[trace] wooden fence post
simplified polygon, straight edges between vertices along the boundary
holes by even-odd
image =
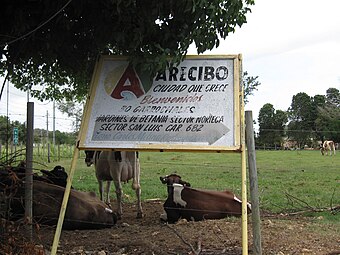
[[[34,117],[34,102],[27,102],[27,127],[26,150],[26,159],[25,182],[25,220],[27,220],[30,239],[32,241],[32,225],[33,211],[32,207],[33,203],[33,137],[34,127],[33,123]]]
[[[260,218],[259,206],[258,187],[257,170],[256,163],[255,146],[254,137],[253,120],[251,111],[245,111],[246,129],[246,137],[248,153],[249,178],[250,182],[250,190],[252,210],[252,225],[253,235],[254,255],[261,255],[262,253],[261,241]]]

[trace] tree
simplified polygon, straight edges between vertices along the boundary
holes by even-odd
[[[334,88],[329,88],[326,92],[326,102],[328,105],[339,109],[340,105],[340,93],[338,89]]]
[[[322,141],[327,140],[340,141],[340,95],[339,90],[334,88],[329,88],[326,92],[326,96],[323,103],[318,105],[317,110],[317,117],[315,121],[315,125],[318,132],[318,138]]]
[[[58,130],[55,131],[55,136],[56,144],[67,144],[74,145],[77,139],[77,138],[76,134],[72,133],[61,132]],[[51,136],[53,134],[50,134],[50,135]],[[48,132],[51,133],[52,133],[53,132]]]
[[[245,104],[249,102],[248,97],[248,96],[253,95],[253,94],[256,89],[256,91],[258,90],[257,87],[262,84],[258,81],[257,82],[258,76],[249,76],[247,71],[246,70],[243,74],[243,78],[244,96],[244,100]]]
[[[313,122],[311,117],[313,112],[312,103],[312,98],[305,93],[301,92],[293,96],[291,105],[288,110],[288,115],[290,121],[288,125],[288,129],[287,133],[289,138],[295,140],[298,144],[299,148],[303,147],[305,144],[310,143],[310,139],[312,138],[312,130]]]
[[[14,128],[18,128],[18,141],[21,143],[26,143],[26,129],[25,124],[21,123],[18,121],[13,121],[11,122],[9,118],[6,116],[0,116],[0,143],[9,143],[14,140],[13,139],[13,130]]]
[[[315,137],[316,141],[323,140],[323,128],[320,124],[319,126],[318,123],[317,119],[320,118],[320,109],[325,107],[326,97],[323,95],[315,95],[312,99],[312,105],[311,114],[313,123],[312,126],[312,130],[315,131],[314,139]]]
[[[4,116],[0,116],[0,143],[4,143],[8,142],[10,137],[10,133],[9,129],[10,121],[8,117]]]
[[[298,141],[299,141],[300,145],[306,144],[310,145],[314,144],[318,141],[323,141],[325,138],[325,132],[329,134],[329,124],[335,122],[330,120],[335,117],[340,115],[336,115],[337,110],[336,99],[336,91],[332,90],[332,95],[325,96],[323,95],[315,95],[314,97],[310,97],[305,93],[299,93],[293,97],[292,103],[288,111],[289,111],[290,122],[288,126],[289,131],[288,132],[289,137]],[[332,114],[336,116],[331,117]],[[333,102],[333,104],[328,102]]]
[[[275,110],[272,104],[266,103],[260,110],[258,119],[259,125],[259,133],[258,140],[260,144],[268,146],[281,146],[284,135],[284,131],[285,125],[288,121],[287,117],[287,113],[281,110]]]
[[[54,98],[58,100],[65,98],[69,100],[82,99],[87,94],[89,81],[98,55],[104,54],[127,55],[134,66],[153,75],[158,71],[165,69],[168,65],[179,63],[187,52],[189,45],[194,43],[199,54],[218,46],[221,39],[225,39],[229,33],[234,32],[237,26],[241,27],[246,21],[246,15],[250,10],[250,6],[254,4],[254,0],[221,0],[209,1],[205,0],[173,1],[108,0],[96,1],[88,0],[63,2],[51,0],[39,1],[19,1],[5,0],[2,4],[0,19],[2,25],[0,29],[0,73],[7,74],[7,78],[18,88],[29,91],[33,96],[42,100]]]
[[[67,114],[68,116],[69,117],[74,119],[74,121],[72,122],[73,130],[77,132],[80,128],[80,126],[82,118],[84,102],[84,100],[81,102],[71,101],[63,100],[62,102],[57,105],[58,109],[63,113]]]

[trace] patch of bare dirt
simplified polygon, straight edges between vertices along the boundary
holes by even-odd
[[[102,255],[109,254],[119,255],[126,254],[200,254],[204,255],[217,254],[237,255],[242,254],[241,218],[232,218],[220,220],[211,220],[199,222],[191,222],[181,221],[176,224],[168,225],[161,222],[158,218],[163,211],[163,201],[152,201],[142,203],[145,215],[144,219],[136,219],[136,207],[132,204],[124,204],[124,212],[123,217],[115,227],[109,229],[72,231],[63,230],[58,249],[58,254],[98,254]],[[262,245],[263,254],[285,255],[290,254],[340,254],[340,231],[336,226],[321,224],[322,219],[309,219],[301,217],[296,218],[274,217],[263,216],[261,225]],[[54,235],[54,228],[44,228],[38,230],[35,239],[40,248],[40,254],[48,254],[52,244]],[[248,225],[249,249],[249,254],[253,254],[251,220],[250,216]]]

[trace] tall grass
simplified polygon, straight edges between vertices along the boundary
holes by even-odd
[[[340,204],[340,155],[332,156],[322,156],[319,151],[256,151],[260,205],[261,209],[275,213],[317,209],[333,207]],[[229,189],[239,195],[241,194],[241,155],[233,153],[194,153],[172,152],[140,152],[141,168],[142,199],[145,200],[154,198],[165,199],[167,194],[165,186],[160,182],[159,177],[172,173],[177,173],[185,180],[191,183],[192,187],[206,189],[222,190]],[[73,185],[77,189],[88,191],[97,191],[98,187],[93,167],[85,167],[84,158],[80,158],[76,168]],[[123,186],[128,201],[135,201],[134,191],[130,187],[131,183]],[[58,163],[69,169],[71,160],[50,163],[50,169]],[[333,217],[340,222],[340,211]],[[113,190],[111,196],[115,197]]]

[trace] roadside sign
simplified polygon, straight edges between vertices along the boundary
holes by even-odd
[[[243,87],[241,82],[242,68],[242,55],[203,56],[187,56],[184,61],[177,66],[170,68],[150,79],[149,75],[134,69],[124,57],[103,56],[97,62],[91,83],[90,92],[87,100],[79,134],[64,195],[54,239],[51,254],[56,254],[74,174],[79,155],[79,150],[89,149],[100,150],[118,150],[190,151],[225,152],[231,151],[241,153],[242,213],[242,254],[248,254],[247,207],[245,125],[244,118]]]
[[[187,56],[181,64],[158,74],[152,79],[146,74],[134,69],[125,58],[108,56],[101,57],[95,69],[89,95],[84,114],[79,144],[79,149],[105,149],[164,150],[215,150],[219,151],[236,150],[240,148],[240,67],[240,60],[238,55],[222,55],[218,56]]]

